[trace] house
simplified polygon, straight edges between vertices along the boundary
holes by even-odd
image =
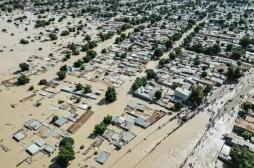
[[[230,153],[231,147],[225,144],[224,144],[219,154],[218,158],[223,161],[228,162],[231,160]]]
[[[191,95],[191,91],[189,91],[189,90],[178,87],[175,89],[174,96],[178,98],[182,101],[186,101],[190,96]]]
[[[40,151],[40,147],[35,144],[33,144],[29,146],[26,150],[30,155],[34,155],[38,153]]]
[[[154,97],[156,90],[155,88],[151,86],[148,86],[144,87],[142,86],[135,91],[134,92],[134,96],[135,96],[148,101],[153,101],[154,99]]]
[[[65,124],[68,120],[64,117],[59,117],[54,123],[56,126],[60,127]]]
[[[147,128],[150,124],[147,120],[147,119],[141,116],[137,116],[139,117],[137,119],[136,117],[135,124],[142,127],[143,128]]]
[[[51,154],[55,151],[54,147],[50,146],[51,145],[46,145],[43,149],[47,154]]]
[[[38,130],[42,125],[43,124],[39,121],[35,119],[32,119],[30,120],[24,124],[25,127],[32,130]]]
[[[127,119],[123,116],[115,116],[117,117],[113,117],[112,121],[112,125],[113,124],[117,125],[123,129],[128,131],[129,130],[134,126],[133,122],[129,119]]]
[[[40,139],[36,141],[35,144],[40,147],[43,147],[46,143],[41,139]]]
[[[104,164],[110,156],[110,153],[109,153],[105,151],[101,151],[95,159],[95,161],[101,164]]]
[[[13,138],[17,141],[19,142],[20,141],[26,137],[26,134],[21,130],[17,131],[15,134],[14,132]]]

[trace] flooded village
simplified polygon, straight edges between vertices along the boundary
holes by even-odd
[[[245,152],[254,157],[253,97],[254,82],[253,78],[254,48],[254,3],[250,0],[212,0],[132,0],[128,1],[120,0],[2,0],[0,4],[0,94],[1,105],[0,134],[0,163],[4,168],[21,167],[78,167],[83,168],[108,167],[112,168],[151,167],[221,168],[227,165],[243,164],[235,160],[237,152]]]

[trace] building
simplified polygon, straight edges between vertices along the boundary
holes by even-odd
[[[178,87],[175,89],[174,96],[178,98],[182,101],[186,101],[190,96],[191,95],[191,91],[189,91],[189,90]]]
[[[26,134],[21,130],[17,131],[15,134],[14,132],[13,138],[18,142],[25,138],[26,136]]]
[[[110,153],[109,153],[105,151],[101,151],[95,159],[95,161],[101,164],[104,164],[110,156]]]
[[[34,155],[38,153],[40,151],[40,147],[35,144],[33,144],[29,146],[26,150],[30,155]]]
[[[147,101],[153,101],[154,99],[154,97],[156,90],[155,88],[151,86],[148,86],[144,87],[142,86],[135,91],[134,92],[134,96],[138,97]]]

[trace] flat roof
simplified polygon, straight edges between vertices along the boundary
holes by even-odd
[[[27,149],[26,149],[29,154],[33,155],[39,152],[40,151],[40,147],[35,144],[30,145]]]
[[[20,131],[20,132],[15,133],[13,136],[14,139],[18,141],[19,141],[25,138],[27,136],[25,134]]]
[[[109,157],[110,157],[110,153],[109,153],[105,151],[101,151],[98,156],[97,156],[95,160],[97,160],[95,161],[101,164],[104,164]]]

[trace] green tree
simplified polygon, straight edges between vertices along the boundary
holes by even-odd
[[[76,90],[79,91],[83,89],[83,85],[80,83],[79,82],[76,86]]]
[[[132,90],[134,91],[138,89],[139,87],[144,86],[148,83],[147,82],[145,78],[143,77],[139,78],[141,77],[137,77],[132,85]]]
[[[165,42],[165,46],[168,51],[170,48],[172,48],[173,44],[174,43],[170,40],[168,40]]]
[[[157,90],[155,93],[155,97],[157,101],[158,100],[160,99],[162,95],[162,91],[161,90]]]
[[[61,70],[58,72],[57,71],[58,79],[61,80],[65,79],[66,75],[66,72]]]
[[[233,146],[231,149],[230,154],[232,166],[234,168],[253,168],[254,166],[254,153],[250,151],[250,150],[245,147],[237,146]]]
[[[208,94],[212,89],[212,85],[207,85],[204,89],[203,91],[204,95],[208,95]]]
[[[75,61],[73,65],[75,65],[73,66],[77,68],[83,65],[83,61],[80,59],[79,58],[76,62]]]
[[[89,50],[89,46],[90,45],[86,44],[82,46],[81,49],[82,52],[85,52]]]
[[[50,40],[53,40],[51,41],[56,40],[57,40],[58,37],[57,36],[55,33],[50,33],[49,36]]]
[[[169,58],[170,60],[174,60],[175,59],[177,55],[175,53],[171,52],[170,51]]]
[[[230,81],[237,81],[243,74],[243,73],[240,68],[239,66],[235,66],[231,65],[228,67],[227,76],[227,80]]]
[[[92,90],[90,85],[86,85],[83,89],[83,93],[87,94],[85,93],[91,93],[92,91]]]
[[[67,71],[68,70],[67,65],[64,65],[60,67],[60,71]]]
[[[74,139],[70,137],[65,137],[60,141],[59,146],[73,146],[74,144]]]
[[[29,64],[25,63],[20,63],[19,66],[22,72],[23,71],[28,71],[29,69]]]
[[[163,66],[168,63],[169,63],[169,59],[161,58],[159,61],[159,65],[162,66]]]
[[[149,81],[151,79],[155,79],[157,75],[155,71],[152,69],[148,69],[144,72],[146,72],[146,77]]]
[[[182,53],[182,49],[179,47],[178,46],[175,50],[176,55],[180,55]]]
[[[29,78],[22,74],[23,75],[20,75],[17,79],[17,84],[20,85],[26,85],[24,84],[29,83],[30,79]]]
[[[69,161],[74,160],[75,158],[75,153],[73,148],[74,142],[74,140],[72,138],[66,137],[60,142],[59,147],[59,152],[57,158],[57,163],[62,167],[67,167],[69,163]]]
[[[203,78],[205,78],[207,76],[207,72],[205,71],[204,70],[200,76]]]
[[[20,42],[22,44],[29,44],[29,41],[24,39],[21,39]]]
[[[250,40],[249,36],[245,36],[239,40],[239,46],[240,44],[243,48],[247,48],[251,43],[251,38]]]
[[[227,52],[231,52],[231,51],[233,47],[233,45],[231,44],[227,44],[226,49]]]
[[[154,50],[153,58],[156,59],[157,59],[163,55],[163,53],[161,49],[159,48],[158,48]]]
[[[57,120],[60,118],[57,116],[53,116],[52,121],[51,119],[50,124],[52,124]]]
[[[93,59],[94,58],[95,58],[97,54],[96,51],[92,50],[89,50],[89,52],[88,50],[86,54],[88,55],[85,55]]]
[[[193,86],[192,88],[191,95],[189,99],[195,106],[196,104],[196,106],[201,104],[203,100],[204,96],[202,89],[200,86]]]
[[[174,110],[176,111],[180,111],[183,106],[184,105],[180,102],[175,102],[174,105]]]
[[[107,125],[103,122],[99,123],[101,124],[96,124],[94,129],[94,133],[97,134],[101,135],[106,131],[107,127]]]
[[[244,138],[246,140],[250,140],[252,136],[252,133],[248,132],[249,131],[244,131],[243,134],[242,132],[240,136]]]
[[[109,125],[110,124],[112,120],[112,116],[110,115],[106,115],[108,116],[104,117],[103,122],[107,125]]]
[[[232,59],[238,60],[242,58],[245,54],[246,51],[241,47],[236,47],[232,49],[232,54],[231,55]]]
[[[109,102],[114,102],[117,98],[116,92],[114,87],[108,87],[108,88],[105,94],[105,99]]]
[[[48,83],[46,79],[43,79],[39,81],[38,85],[46,85]]]

